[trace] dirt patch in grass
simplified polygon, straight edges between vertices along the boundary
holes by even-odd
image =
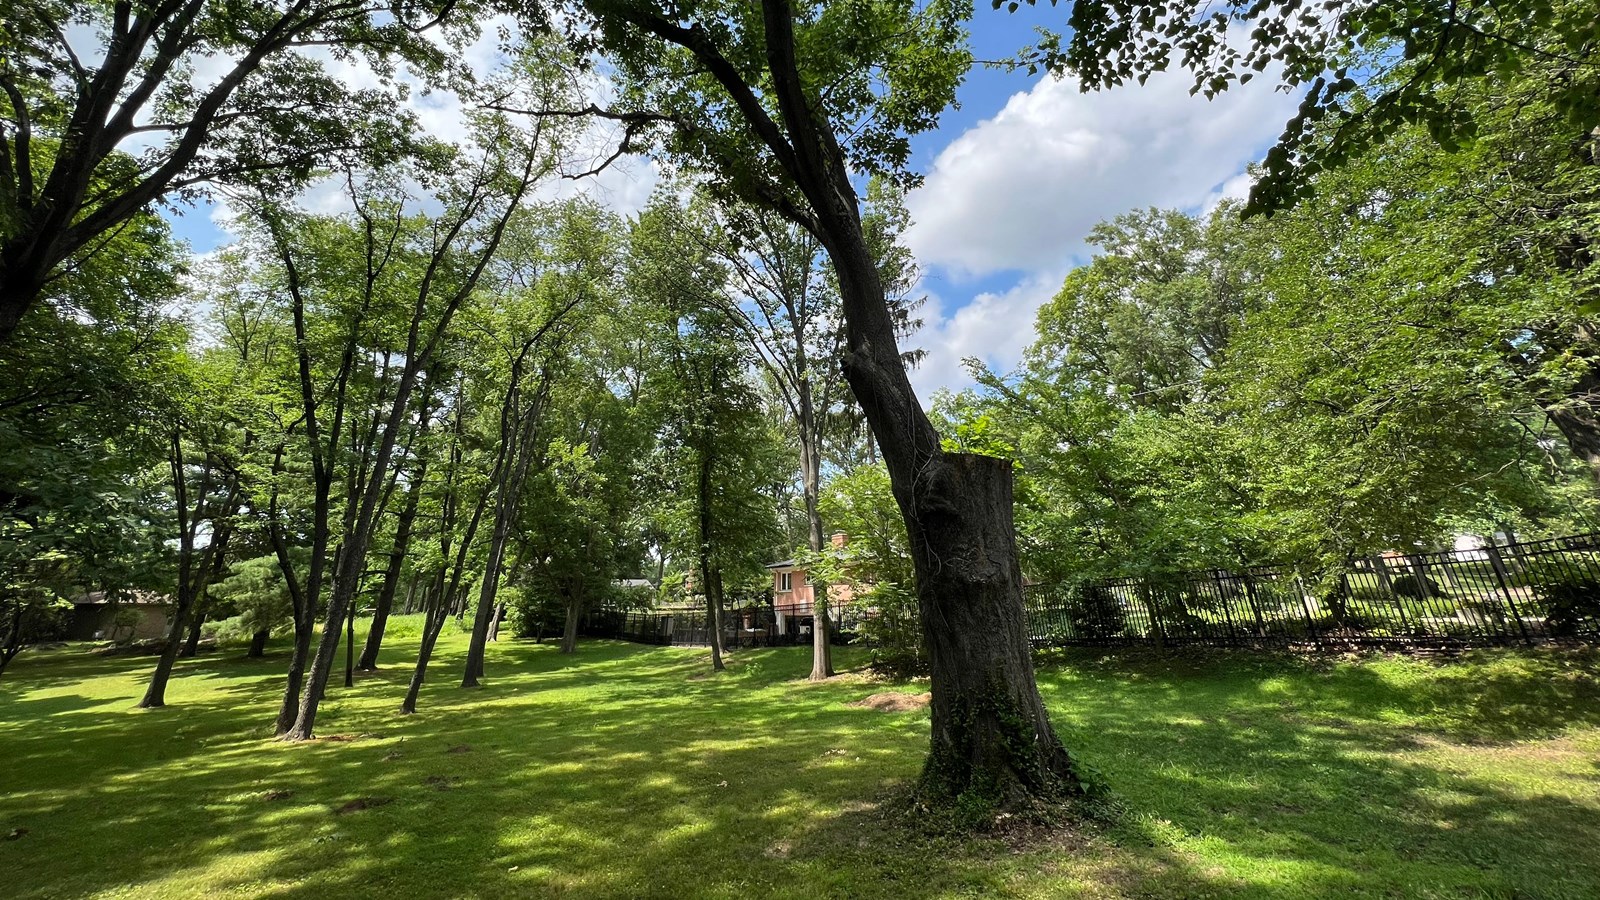
[[[280,789],[263,792],[261,795],[261,800],[272,802],[285,800],[290,798],[293,794],[293,790]]]
[[[884,692],[871,695],[861,700],[847,704],[853,707],[870,709],[882,712],[905,712],[924,709],[931,703],[931,693],[913,694],[893,692]]]
[[[451,747],[445,752],[448,754],[462,754],[472,752],[472,747],[464,744]]]
[[[384,806],[394,802],[392,798],[363,797],[352,800],[335,809],[335,814],[341,815]]]

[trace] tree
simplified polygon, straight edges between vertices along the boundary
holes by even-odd
[[[1591,139],[1596,123],[1596,51],[1600,46],[1600,23],[1589,4],[1572,0],[1333,0],[1313,10],[1294,0],[1233,0],[1217,5],[1194,0],[1074,0],[1068,22],[1072,34],[1064,48],[1059,36],[1048,35],[1031,56],[1030,66],[1076,75],[1085,90],[1115,86],[1168,68],[1175,58],[1195,75],[1194,91],[1210,97],[1270,69],[1291,89],[1305,88],[1300,107],[1266,158],[1262,175],[1252,188],[1249,212],[1272,211],[1308,197],[1316,174],[1345,165],[1411,125],[1421,124],[1438,146],[1449,151],[1475,139],[1482,118],[1464,99],[1475,87],[1500,85],[1526,75],[1545,76],[1557,142],[1579,145]]]
[[[831,416],[841,408],[844,395],[840,362],[844,336],[838,322],[838,294],[827,274],[821,246],[806,230],[769,209],[736,207],[704,239],[733,274],[736,292],[722,305],[774,385],[794,429],[799,451],[801,495],[805,517],[807,547],[815,554],[825,546],[825,532],[818,504],[823,463],[823,431]],[[812,681],[833,676],[827,586],[812,574],[815,594]]]
[[[662,557],[673,550],[694,561],[698,591],[704,595],[714,671],[723,669],[722,624],[726,583],[762,574],[763,557],[778,543],[777,513],[772,504],[778,454],[774,435],[749,376],[754,351],[744,344],[753,325],[721,296],[726,273],[681,225],[680,212],[659,198],[641,217],[633,232],[628,282],[630,293],[651,316],[661,374],[651,398],[663,427],[658,465],[665,474],[661,526],[667,537]],[[816,621],[826,622],[824,606]]]
[[[6,343],[49,284],[64,274],[63,264],[105,251],[119,229],[163,198],[193,199],[208,185],[268,177],[283,189],[305,180],[339,154],[389,160],[405,152],[416,123],[394,106],[403,89],[396,76],[399,64],[433,84],[461,83],[466,74],[449,55],[473,31],[474,5],[454,3],[402,6],[365,0],[297,0],[244,7],[193,0],[75,4],[49,0],[15,8],[0,43],[0,344]],[[355,91],[331,76],[309,46],[362,59],[380,79],[380,87]],[[221,72],[210,84],[191,76],[196,69]],[[151,142],[136,160],[122,149]],[[86,46],[86,34],[99,36],[104,45]]]
[[[514,278],[528,297],[507,299],[504,315],[490,330],[505,352],[498,426],[492,445],[497,447],[490,485],[494,500],[490,545],[476,609],[462,687],[476,687],[484,673],[483,662],[499,588],[530,467],[544,455],[539,440],[545,412],[571,321],[609,295],[617,222],[593,204],[575,200],[541,212],[549,217],[542,228],[531,229],[542,239],[542,247],[523,241],[519,261],[502,260],[501,266],[518,268]]]
[[[167,442],[163,422],[169,419],[182,366],[183,329],[163,308],[180,295],[181,256],[162,221],[143,214],[109,240],[110,253],[84,262],[49,286],[50,305],[37,311],[0,351],[0,525],[0,669],[29,641],[49,636],[67,598],[100,589],[113,599],[132,587],[167,590],[167,516],[162,513],[163,493],[148,475],[162,466]],[[83,315],[64,313],[56,301],[70,296]]]
[[[178,542],[175,599],[169,633],[139,708],[165,707],[165,690],[186,629],[193,624],[195,632],[204,616],[202,604],[208,586],[222,574],[242,497],[239,462],[241,440],[230,418],[214,414],[225,405],[231,382],[227,359],[220,354],[211,358],[224,366],[196,367],[181,389],[182,395],[170,426],[168,463],[171,471],[172,503]],[[205,548],[197,550],[197,538],[205,537]]]
[[[838,279],[846,338],[844,372],[882,450],[910,537],[933,676],[932,747],[920,790],[929,801],[964,799],[971,808],[1016,808],[1078,788],[1071,761],[1056,735],[1037,692],[1024,624],[1012,515],[1012,470],[1008,461],[945,451],[909,383],[896,338],[896,322],[865,230],[852,171],[903,177],[909,134],[930,127],[948,103],[970,59],[962,46],[962,4],[802,6],[779,0],[729,10],[692,4],[665,13],[655,6],[624,0],[594,0],[581,8],[595,42],[617,62],[625,107],[601,112],[627,124],[629,147],[645,142],[705,176],[715,190],[776,211],[807,230],[826,249]]]
[[[432,360],[458,310],[474,292],[501,241],[507,221],[550,161],[540,132],[528,134],[514,128],[505,118],[490,116],[479,140],[481,157],[445,195],[448,207],[424,251],[421,276],[411,287],[413,301],[402,352],[402,365],[369,471],[347,502],[360,508],[339,556],[323,633],[293,726],[284,735],[287,740],[309,740],[313,735],[314,722],[346,616],[359,585],[388,467],[420,376]],[[292,258],[284,256],[292,292],[298,293]],[[373,253],[370,241],[368,259],[384,258]],[[373,234],[369,221],[365,234]]]

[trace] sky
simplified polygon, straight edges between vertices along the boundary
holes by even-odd
[[[925,404],[936,389],[971,385],[961,360],[975,356],[1002,373],[1014,367],[1030,340],[1036,310],[1054,295],[1068,271],[1091,257],[1085,238],[1097,223],[1127,211],[1152,206],[1204,212],[1224,197],[1241,197],[1248,190],[1247,166],[1262,157],[1294,110],[1295,98],[1274,89],[1273,79],[1263,77],[1211,100],[1189,93],[1190,79],[1181,73],[1161,73],[1145,83],[1085,95],[1074,81],[975,66],[936,129],[913,138],[911,165],[926,178],[906,199],[914,223],[905,237],[922,271],[923,327],[909,342],[927,351],[911,378]],[[1036,26],[1059,28],[1066,13],[1051,5],[1022,6],[1017,13],[996,12],[980,2],[971,26],[973,51],[977,59],[1006,59],[1034,40]],[[546,188],[546,197],[586,191],[625,215],[640,209],[656,183],[656,169],[648,160],[634,159],[586,182],[564,181]],[[202,206],[173,217],[174,231],[202,254],[228,241],[226,210]],[[417,95],[410,103],[428,128],[446,136],[459,125],[459,105],[446,97]],[[330,209],[340,201],[333,186],[312,189],[303,202],[312,209]],[[494,54],[491,30],[473,52],[486,64]],[[341,74],[357,83],[369,76],[351,69]]]

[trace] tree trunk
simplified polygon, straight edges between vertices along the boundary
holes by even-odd
[[[183,641],[184,630],[193,604],[192,586],[184,584],[187,578],[180,575],[178,596],[167,638],[144,696],[137,707],[147,709],[165,707],[164,693]]]
[[[973,797],[996,809],[1024,808],[1033,799],[1077,791],[1071,760],[1054,733],[1036,687],[1021,598],[1021,577],[1015,551],[1012,512],[1012,467],[1008,460],[965,454],[945,454],[926,467],[927,483],[917,490],[912,541],[919,602],[932,673],[932,747],[920,781],[920,791],[934,799]]]
[[[441,568],[438,578],[438,591],[434,593],[434,602],[427,607],[423,633],[421,639],[418,658],[401,710],[402,714],[414,714],[429,662],[438,637],[448,616],[448,606],[443,583],[444,573]]]
[[[171,431],[169,463],[172,475],[179,539],[177,583],[177,598],[168,635],[146,691],[138,706],[147,709],[165,707],[164,695],[190,613],[196,602],[196,585],[194,577],[194,545],[196,522],[200,515],[199,505],[204,502],[205,488],[204,482],[199,492],[200,498],[193,511],[189,506],[188,476],[182,442],[182,430]]]
[[[560,652],[564,654],[570,654],[575,652],[579,620],[582,610],[582,595],[576,592],[570,596],[568,601]]]
[[[832,676],[834,672],[831,662],[831,643],[830,639],[831,623],[826,596],[828,587],[826,583],[814,584],[812,641],[813,645],[813,668],[807,680],[814,682],[823,681]]]
[[[721,611],[721,576],[720,569],[708,565],[702,560],[702,574],[705,585],[707,612],[708,641],[711,651],[713,671],[723,671],[725,667],[723,656],[723,635]]]
[[[264,656],[265,652],[265,648],[270,636],[270,629],[262,628],[257,630],[253,633],[251,642],[247,654],[247,658],[260,658]]]
[[[357,668],[363,671],[372,671],[378,668],[377,662],[387,624],[403,569],[423,488],[426,466],[425,459],[419,466],[408,489],[404,508],[399,513],[394,544],[390,554],[379,595],[375,603],[373,617]],[[411,599],[408,594],[405,612],[410,613]],[[410,586],[414,590],[415,580]]]
[[[828,165],[832,190],[809,192],[826,224],[821,238],[838,273],[847,334],[844,371],[878,441],[908,533],[921,618],[932,677],[932,742],[917,791],[928,802],[953,803],[957,808],[1025,811],[1035,803],[1080,792],[1072,761],[1053,730],[1037,688],[1027,634],[1013,519],[1013,474],[1010,460],[946,452],[910,385],[896,342],[895,328],[873,258],[865,243],[847,170],[829,134],[820,137],[836,156]],[[773,8],[787,5],[766,0],[767,21],[787,33],[793,21],[773,22]],[[786,109],[786,119],[806,115]]]
[[[203,600],[197,603],[193,612],[184,644],[179,653],[180,658],[192,658],[197,655],[198,645],[202,636],[203,627],[207,613],[207,605]]]
[[[803,378],[799,387],[803,500],[808,522],[807,534],[808,546],[814,555],[823,552],[826,545],[820,510],[820,474],[821,464],[819,436],[808,377]],[[809,677],[810,682],[823,681],[834,674],[831,657],[828,584],[812,578],[813,602],[813,667]]]

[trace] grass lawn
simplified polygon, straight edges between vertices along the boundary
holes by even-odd
[[[931,837],[895,825],[874,803],[916,775],[926,743],[927,712],[885,713],[846,705],[876,690],[925,690],[917,684],[882,686],[850,674],[824,686],[804,683],[809,652],[799,647],[737,653],[730,671],[712,678],[705,652],[588,641],[573,658],[525,641],[491,645],[485,689],[456,689],[466,642],[447,634],[417,717],[395,714],[409,670],[398,638],[381,673],[332,690],[313,744],[288,746],[269,739],[285,658],[245,661],[233,650],[179,663],[165,711],[134,710],[152,659],[91,657],[74,650],[22,654],[0,684],[0,839],[0,866],[0,896],[37,897],[753,897],[1103,896],[1108,897],[1600,897],[1600,655],[1592,651],[1482,652],[1447,661],[1371,657],[1339,661],[1072,651],[1042,664],[1040,683],[1065,741],[1104,776],[1123,807],[1116,820],[1025,844]]]

